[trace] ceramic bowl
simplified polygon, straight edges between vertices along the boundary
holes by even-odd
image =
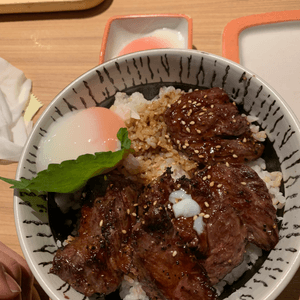
[[[38,159],[39,145],[46,137],[48,127],[59,118],[68,112],[78,109],[101,105],[108,106],[113,103],[116,92],[121,91],[130,94],[136,91],[142,92],[147,99],[152,99],[158,92],[160,87],[171,85],[182,89],[220,87],[224,88],[233,100],[239,103],[247,113],[258,117],[258,123],[268,134],[270,147],[266,150],[267,167],[271,170],[280,168],[283,174],[283,190],[287,201],[282,215],[284,219],[280,223],[280,240],[274,250],[263,255],[256,264],[231,287],[227,288],[220,298],[237,299],[253,299],[268,300],[275,299],[285,287],[298,269],[300,260],[300,225],[299,221],[300,205],[299,185],[300,171],[300,134],[298,121],[285,102],[268,84],[250,71],[237,64],[218,56],[194,50],[164,49],[158,49],[129,54],[109,61],[90,70],[75,80],[54,99],[37,122],[24,149],[18,168],[16,178],[32,178],[36,173],[35,161]],[[56,276],[49,273],[53,256],[57,248],[57,233],[50,228],[46,202],[39,213],[35,212],[16,195],[14,199],[15,219],[18,236],[25,257],[32,271],[39,282],[52,299],[62,299],[82,300],[87,298],[74,290],[66,283]],[[89,299],[100,299],[95,295]]]

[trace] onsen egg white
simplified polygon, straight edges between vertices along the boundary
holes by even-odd
[[[38,156],[36,168],[38,172],[47,169],[48,165],[52,163],[60,163],[65,160],[75,159],[84,154],[93,154],[97,152],[112,151],[119,150],[120,144],[117,135],[118,131],[121,127],[125,127],[124,121],[116,114],[107,108],[99,107],[94,107],[73,112],[69,112],[52,124],[47,131],[45,138],[41,142],[39,146]]]

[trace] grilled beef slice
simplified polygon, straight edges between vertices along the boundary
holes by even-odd
[[[130,239],[131,235],[132,225],[136,218],[132,213],[134,214],[135,210],[134,203],[137,203],[138,188],[134,183],[129,180],[117,175],[109,176],[107,180],[100,180],[101,177],[92,178],[89,183],[86,189],[87,192],[85,204],[82,208],[79,235],[62,250],[58,250],[54,258],[52,267],[50,272],[57,275],[63,280],[69,283],[73,288],[87,296],[90,296],[95,293],[108,294],[116,290],[122,281],[124,273],[127,274],[131,268],[132,252]]]
[[[247,242],[251,242],[265,250],[272,250],[278,241],[278,231],[276,223],[276,211],[272,204],[272,200],[265,184],[251,168],[243,164],[217,164],[205,168],[197,172],[191,180],[187,179],[181,179],[177,181],[184,190],[191,194],[193,199],[200,205],[201,211],[204,215],[203,220],[205,224],[204,231],[207,238],[207,252],[202,252],[206,245],[202,243],[193,249],[196,256],[200,258],[202,263],[206,270],[212,284],[214,284],[221,280],[225,275],[242,262],[246,244]],[[193,222],[186,218],[185,222]]]
[[[213,288],[212,288],[209,280],[205,273],[205,270],[183,242],[172,222],[173,213],[170,211],[169,200],[170,191],[175,187],[169,172],[167,172],[148,186],[139,198],[139,211],[140,221],[134,231],[135,239],[134,265],[136,269],[133,271],[142,285],[147,294],[152,299],[167,300],[192,299],[218,299]]]
[[[243,164],[218,164],[198,172],[196,176],[200,182],[206,177],[206,182],[214,185],[210,187],[214,198],[221,203],[230,205],[242,221],[247,229],[247,240],[255,244],[259,247],[267,251],[274,248],[278,241],[278,230],[276,222],[276,210],[272,203],[271,197],[264,181],[259,177],[257,173],[248,166]]]
[[[246,118],[241,116],[235,104],[231,102],[227,94],[223,89],[217,87],[206,90],[199,90],[184,94],[173,104],[165,112],[164,118],[170,138],[174,145],[179,150],[183,152],[191,159],[197,162],[205,164],[215,162],[242,162],[254,160],[261,156],[264,149],[264,146],[253,138]]]

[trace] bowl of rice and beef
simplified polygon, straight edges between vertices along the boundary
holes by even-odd
[[[298,190],[300,151],[300,139],[299,122],[280,95],[258,76],[238,64],[218,56],[194,50],[158,49],[129,54],[106,62],[83,74],[63,90],[51,103],[38,121],[25,147],[16,177],[30,179],[36,176],[40,149],[52,124],[66,117],[92,107],[105,107],[123,120],[131,142],[130,149],[118,163],[101,174],[93,176],[79,189],[71,193],[51,192],[41,195],[46,204],[36,211],[17,192],[14,199],[17,231],[25,258],[38,281],[52,299],[123,299],[127,300],[152,299],[253,299],[268,300],[275,299],[287,285],[299,267],[300,259],[299,211],[300,197]]]

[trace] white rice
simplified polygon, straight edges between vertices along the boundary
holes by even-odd
[[[130,277],[125,275],[120,287],[120,295],[121,299],[126,300],[149,300],[149,298],[146,294],[144,290],[142,288],[139,282],[135,280]]]

